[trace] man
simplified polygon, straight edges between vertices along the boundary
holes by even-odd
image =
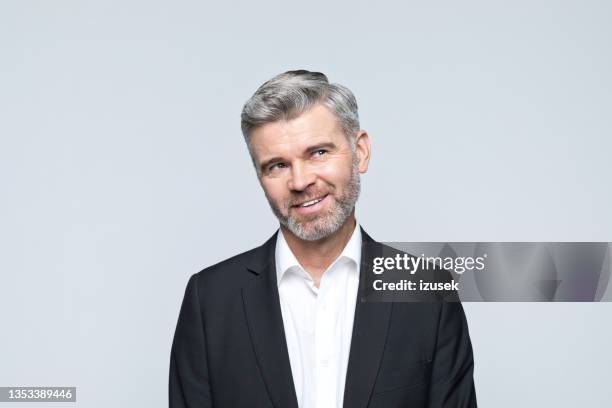
[[[272,209],[280,223],[280,230],[261,246],[212,266],[192,276],[188,283],[177,326],[171,353],[169,396],[171,408],[240,407],[316,408],[475,407],[472,351],[463,310],[459,302],[364,302],[359,293],[363,294],[364,272],[373,241],[356,223],[355,206],[360,190],[360,173],[367,172],[370,155],[370,143],[368,133],[360,129],[355,98],[346,87],[329,83],[324,74],[300,70],[281,74],[263,84],[247,102],[242,111],[242,129],[260,183]]]

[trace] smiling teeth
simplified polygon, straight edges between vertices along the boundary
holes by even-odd
[[[300,205],[300,207],[308,207],[313,205],[323,200],[321,199],[317,199],[306,202]]]

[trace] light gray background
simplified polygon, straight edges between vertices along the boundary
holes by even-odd
[[[604,1],[435,1],[408,2],[166,1],[4,1],[0,5],[0,385],[77,385],[79,407],[166,407],[170,345],[187,278],[202,268],[260,244],[274,232],[276,224],[256,180],[239,128],[240,107],[261,82],[286,69],[305,68],[326,72],[331,80],[348,85],[358,97],[363,128],[370,132],[374,155],[358,207],[358,219],[375,239],[393,241],[612,241],[611,145],[611,4]],[[465,304],[475,352],[477,394],[481,407],[608,407],[612,400],[610,388],[612,304],[498,304]]]

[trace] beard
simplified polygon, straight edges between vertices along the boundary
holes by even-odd
[[[316,241],[330,236],[339,230],[345,223],[354,208],[360,193],[360,177],[358,167],[359,162],[357,155],[353,153],[351,173],[351,177],[345,187],[343,193],[339,196],[332,196],[330,191],[328,197],[332,200],[330,208],[323,213],[299,218],[291,214],[291,207],[297,202],[295,198],[287,200],[282,204],[282,210],[277,206],[267,197],[271,208],[274,214],[278,219],[280,223],[300,239],[308,241]],[[301,203],[324,195],[327,193],[316,191],[314,187],[312,190],[305,190],[300,196]]]

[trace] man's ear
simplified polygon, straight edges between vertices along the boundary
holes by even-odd
[[[360,130],[355,137],[355,149],[358,159],[359,164],[358,168],[360,173],[366,173],[368,169],[368,166],[371,154],[371,147],[368,133],[364,130]]]

